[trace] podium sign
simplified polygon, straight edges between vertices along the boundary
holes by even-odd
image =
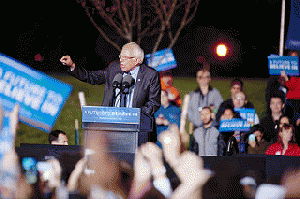
[[[82,121],[83,129],[95,129],[95,128],[99,129],[99,125],[101,124],[101,130],[105,130],[128,131],[139,131],[140,127],[140,109],[138,108],[111,107],[92,106],[82,106]]]
[[[107,138],[108,151],[112,153],[120,158],[132,163],[140,140],[141,135],[144,135],[141,131],[141,117],[142,115],[139,108],[110,107],[96,106],[82,106],[82,127],[85,131],[85,140],[93,139],[93,134],[102,134]]]

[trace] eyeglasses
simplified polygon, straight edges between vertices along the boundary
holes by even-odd
[[[122,59],[128,60],[129,59],[133,59],[134,58],[135,60],[135,57],[132,57],[119,55],[119,58]]]
[[[212,77],[210,76],[197,76],[198,79],[210,79]]]

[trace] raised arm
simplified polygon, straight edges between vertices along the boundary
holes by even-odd
[[[82,66],[78,65],[77,64],[75,68],[75,64],[73,61],[70,56],[63,56],[60,60],[61,63],[69,67],[69,73],[76,78],[81,81],[94,85],[99,85],[105,83],[106,81],[107,74],[105,70],[91,71],[89,71],[83,68]]]

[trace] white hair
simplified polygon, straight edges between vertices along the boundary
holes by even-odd
[[[138,44],[134,42],[130,42],[126,44],[122,47],[122,49],[126,46],[133,46],[132,51],[133,49],[133,56],[138,59],[139,63],[141,64],[143,62],[144,56],[144,52]]]

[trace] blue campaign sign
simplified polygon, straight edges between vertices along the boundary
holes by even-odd
[[[238,112],[240,114],[241,118],[248,121],[249,122],[255,123],[255,109],[251,108],[235,108],[234,111]],[[251,126],[249,123],[247,127],[251,127]]]
[[[281,71],[285,71],[287,75],[296,76],[300,75],[299,74],[299,58],[296,56],[284,56],[270,55],[272,56],[268,56],[268,60],[269,72],[270,75],[280,75],[281,73]]]
[[[240,131],[248,131],[250,130],[250,126],[246,120],[239,118],[235,118],[237,119],[221,120],[219,128],[219,132],[223,132]]]
[[[172,49],[164,49],[154,53],[152,62],[151,63],[151,58],[152,54],[148,54],[145,56],[147,65],[154,68],[158,71],[164,71],[169,70],[173,68],[177,67],[177,63],[174,56]]]
[[[16,102],[20,105],[19,116],[20,121],[24,123],[32,126],[47,132],[50,132],[65,102],[68,98],[72,90],[72,86],[64,83],[47,75],[32,69],[28,66],[10,57],[0,54],[0,102],[5,111],[12,111]]]

